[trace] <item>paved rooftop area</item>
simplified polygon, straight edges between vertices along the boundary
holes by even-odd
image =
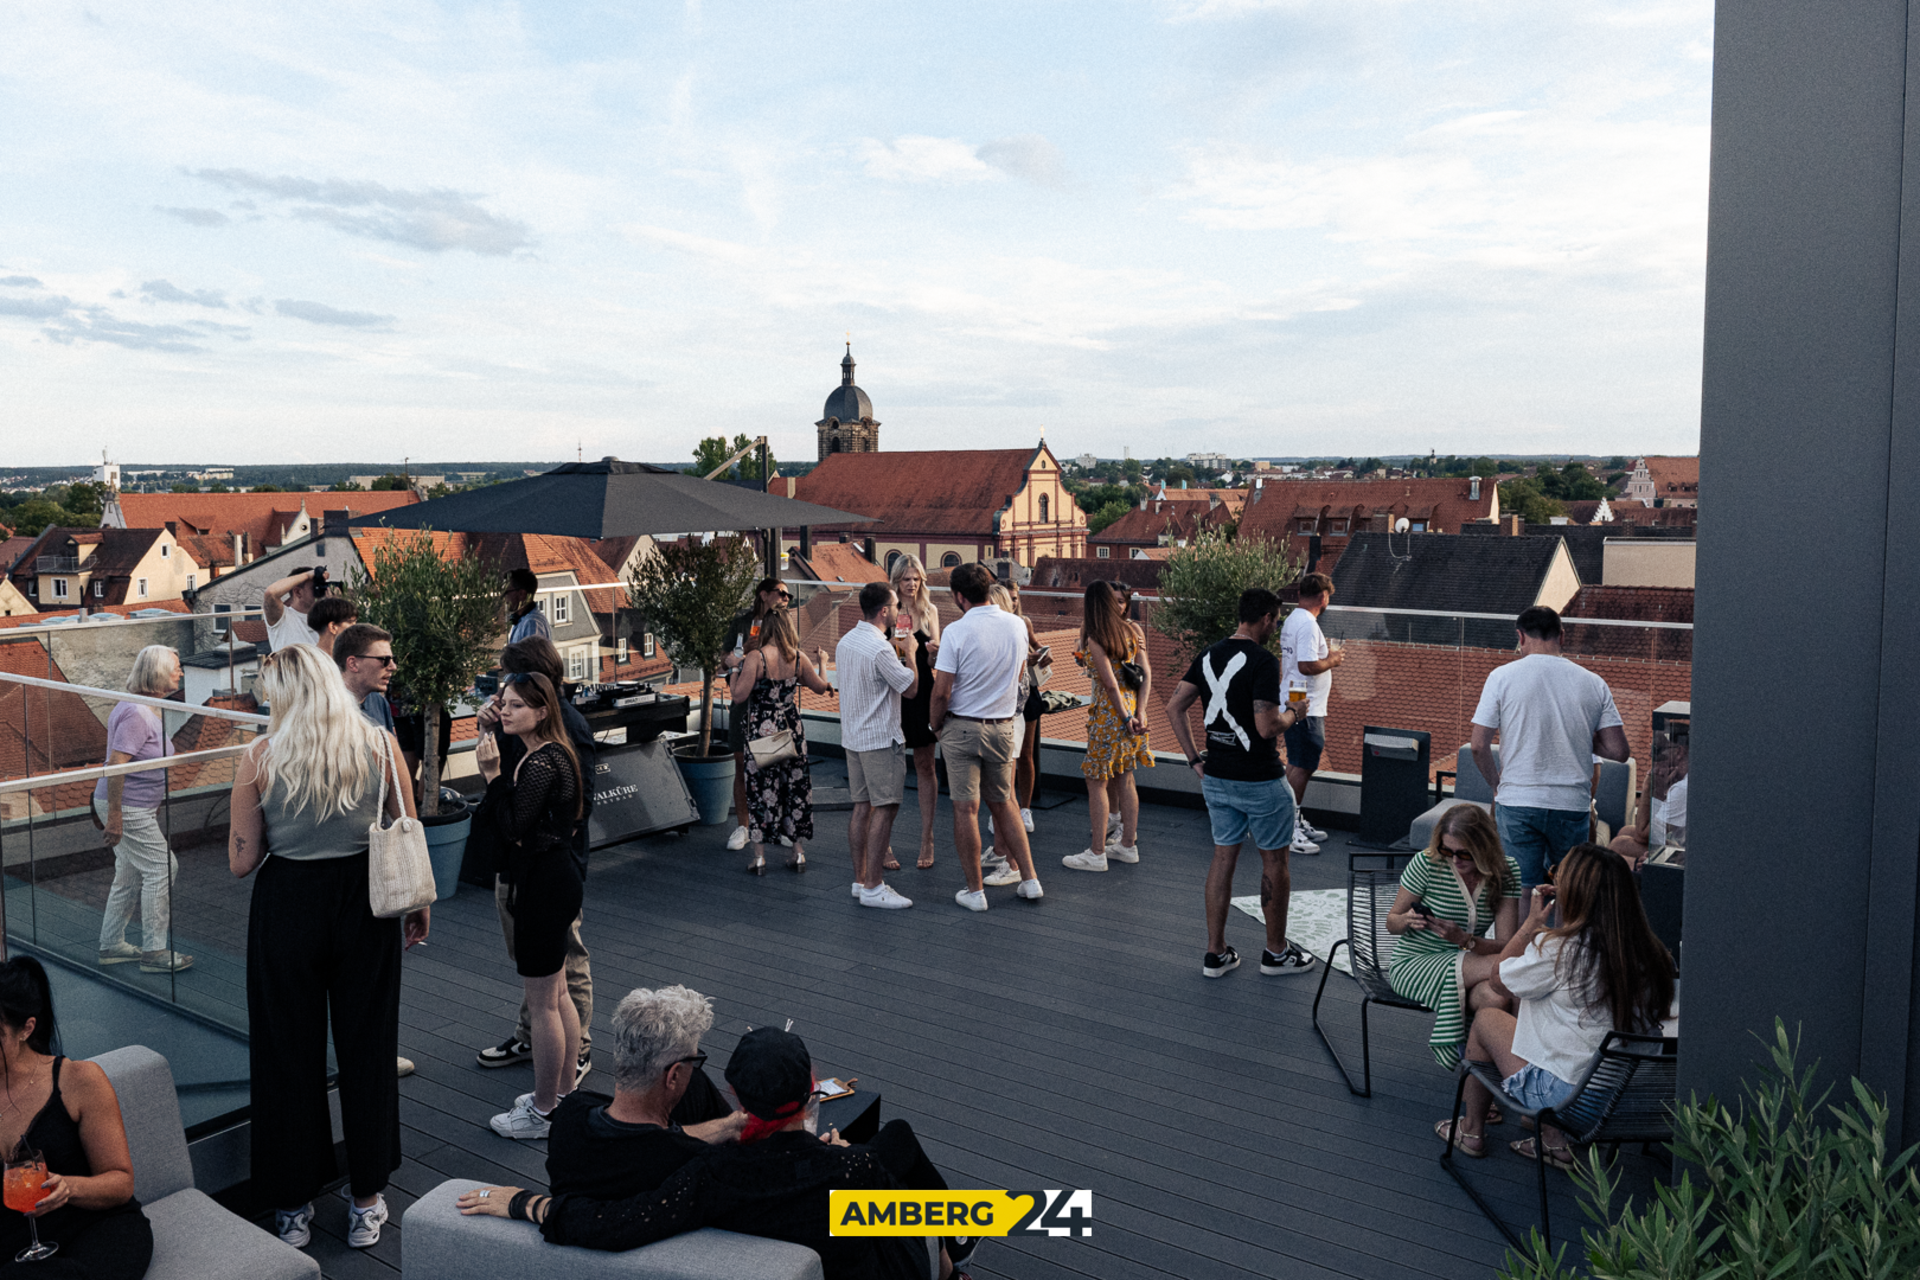
[[[1424,1048],[1430,1018],[1391,1010],[1374,1013],[1374,1098],[1353,1098],[1308,1021],[1318,974],[1272,979],[1259,973],[1260,924],[1235,910],[1228,935],[1248,962],[1221,981],[1203,979],[1201,892],[1211,847],[1203,811],[1149,805],[1141,821],[1142,863],[1100,875],[1066,871],[1058,859],[1086,845],[1084,796],[1043,792],[1034,841],[1047,898],[1033,906],[998,888],[985,915],[959,910],[949,808],[942,800],[935,870],[916,871],[917,799],[909,794],[893,885],[918,901],[912,911],[866,911],[850,902],[845,811],[819,811],[809,874],[743,875],[745,856],[724,850],[725,826],[636,841],[594,854],[585,915],[603,1038],[618,998],[632,987],[684,983],[713,997],[717,1022],[706,1043],[716,1075],[746,1027],[793,1020],[823,1075],[851,1076],[884,1096],[884,1116],[909,1118],[953,1187],[1093,1189],[1097,1215],[1093,1237],[985,1243],[972,1269],[979,1278],[1141,1280],[1165,1277],[1491,1277],[1504,1257],[1500,1237],[1438,1166],[1431,1124],[1446,1111],[1453,1085]],[[497,1138],[486,1122],[532,1084],[531,1067],[481,1070],[473,1055],[509,1032],[520,985],[502,952],[492,895],[467,887],[436,908],[431,943],[406,957],[400,1047],[419,1067],[401,1086],[405,1160],[388,1195],[397,1213],[448,1176],[544,1186],[545,1145]],[[240,949],[248,885],[232,881],[216,844],[184,851],[176,928],[203,950],[190,1003],[237,999],[245,975],[218,953]],[[335,1280],[392,1276],[400,1264],[402,1226],[364,1254],[344,1247],[344,1207],[319,1214],[312,1250]],[[1508,1128],[1493,1157],[1467,1168],[1521,1230],[1534,1221],[1533,1169],[1504,1149]],[[39,903],[40,924],[92,944],[81,903],[104,888],[104,867],[42,885],[74,902],[69,922],[52,893]],[[1296,891],[1344,888],[1347,844],[1338,832],[1323,855],[1293,860]],[[1338,973],[1329,990],[1330,1019],[1358,1061],[1357,992]],[[1566,1179],[1556,1173],[1555,1222],[1568,1234],[1584,1222]],[[838,761],[815,762],[821,797],[845,783]],[[1257,893],[1257,854],[1244,854],[1236,893]],[[589,1087],[611,1091],[610,1052],[604,1047]]]

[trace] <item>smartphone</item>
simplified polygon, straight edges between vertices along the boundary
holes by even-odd
[[[1051,645],[1041,645],[1038,649],[1036,657],[1036,661],[1044,660],[1050,657],[1051,649]]]
[[[1417,915],[1430,922],[1434,919],[1433,912],[1422,902],[1416,902],[1409,909],[1411,914]]]

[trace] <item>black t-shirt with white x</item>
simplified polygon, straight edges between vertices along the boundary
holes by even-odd
[[[1261,737],[1255,725],[1254,702],[1280,705],[1281,664],[1275,654],[1249,640],[1232,636],[1210,647],[1196,658],[1182,679],[1202,691],[1203,720],[1207,746],[1205,771],[1209,776],[1229,781],[1268,781],[1284,776],[1275,738]]]

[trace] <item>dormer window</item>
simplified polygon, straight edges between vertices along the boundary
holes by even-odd
[[[1299,523],[1298,532],[1302,535],[1311,535],[1314,531],[1314,522],[1311,520],[1301,520]]]
[[[104,599],[105,593],[105,585],[104,581],[95,581],[93,585],[93,594],[95,599]]]
[[[1331,536],[1345,536],[1347,532],[1347,521],[1343,520],[1339,520],[1330,522],[1328,531]]]

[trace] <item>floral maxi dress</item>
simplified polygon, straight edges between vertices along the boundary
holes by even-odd
[[[1113,661],[1123,705],[1116,709],[1096,677],[1088,726],[1088,748],[1082,764],[1083,775],[1090,779],[1111,779],[1137,767],[1155,767],[1147,734],[1133,735],[1126,723],[1136,711],[1138,694],[1118,679],[1119,662],[1134,660],[1138,645],[1130,640],[1126,653]]]
[[[754,843],[811,839],[814,835],[809,774],[803,725],[797,702],[798,674],[774,682],[763,675],[755,683],[745,708],[746,736],[748,740],[771,736],[785,730],[791,730],[799,757],[759,769],[749,751],[746,762],[746,789],[749,819],[749,840]]]

